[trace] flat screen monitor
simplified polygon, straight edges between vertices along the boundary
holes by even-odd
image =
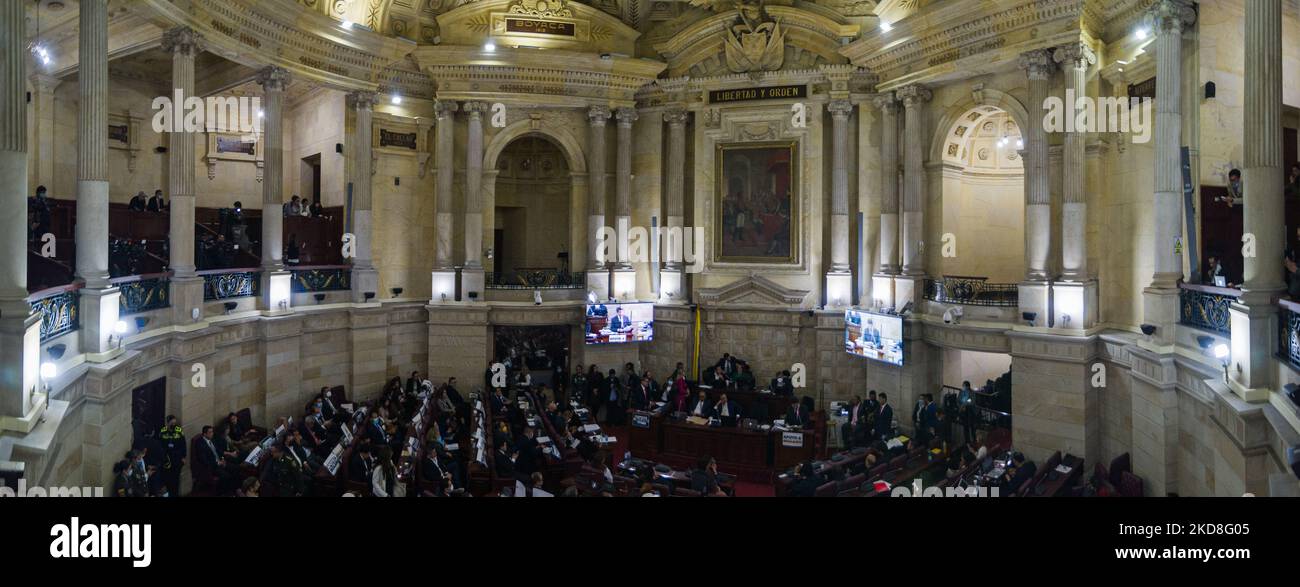
[[[644,342],[653,340],[653,322],[654,304],[650,302],[612,303],[587,304],[584,323],[585,342],[590,345]]]
[[[880,314],[850,309],[845,312],[845,351],[851,354],[899,366],[903,366],[903,319],[897,315]]]

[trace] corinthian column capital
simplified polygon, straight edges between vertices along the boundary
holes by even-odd
[[[1045,49],[1039,49],[1022,53],[1018,58],[1017,63],[1019,68],[1025,70],[1029,79],[1045,80],[1049,79],[1055,68],[1051,53]]]
[[[912,84],[899,89],[895,92],[906,107],[910,108],[930,101],[933,96],[931,90],[920,84]]]
[[[1097,62],[1096,54],[1090,46],[1081,42],[1072,42],[1056,48],[1053,55],[1055,62],[1063,64],[1063,66],[1078,69],[1086,69]]]
[[[192,56],[196,55],[206,47],[202,36],[191,28],[182,26],[173,28],[164,32],[161,42],[161,48],[166,52]]]

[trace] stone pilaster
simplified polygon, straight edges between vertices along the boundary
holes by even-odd
[[[32,162],[28,180],[29,187],[43,185],[53,187],[55,179],[55,97],[57,89],[63,82],[60,78],[38,73],[28,76],[33,89],[32,102],[34,109],[32,120],[35,127],[32,132],[36,144],[29,145],[29,156]]]
[[[374,292],[378,296],[378,273],[373,264],[373,202],[372,189],[373,109],[376,97],[372,92],[359,91],[349,93],[346,102],[354,117],[353,134],[349,140],[353,160],[348,168],[352,174],[348,181],[352,188],[352,228],[355,241],[355,255],[352,259],[352,301],[363,302],[365,292]]]
[[[617,136],[615,207],[616,227],[620,235],[627,234],[631,223],[632,154],[632,137],[633,123],[639,118],[634,108],[621,108],[616,112],[617,128]],[[618,260],[616,269],[621,270],[631,269],[628,251],[628,242],[621,238],[617,248]]]
[[[110,350],[109,340],[118,318],[118,290],[109,283],[108,257],[109,191],[107,154],[108,52],[108,21],[106,0],[89,0],[79,6],[79,49],[80,61],[78,69],[79,91],[77,220],[75,234],[77,247],[76,264],[77,274],[85,283],[81,296],[80,311],[82,350],[92,355],[101,355]]]
[[[452,239],[454,227],[453,209],[454,151],[454,113],[458,108],[455,102],[441,101],[435,104],[436,131],[435,163],[436,173],[436,219],[435,268],[433,272],[432,301],[436,303],[442,301],[453,301],[455,297],[455,271],[452,261]]]
[[[283,171],[284,149],[283,122],[284,94],[289,81],[289,73],[282,68],[271,66],[258,71],[257,82],[263,87],[263,155],[264,165],[263,178],[261,267],[262,303],[260,309],[273,312],[288,310],[290,302],[290,277],[283,264]]]
[[[11,2],[0,5],[0,69],[0,204],[9,212],[0,218],[0,240],[9,252],[0,256],[0,430],[15,429],[25,433],[33,427],[39,415],[32,413],[38,404],[33,395],[37,382],[39,355],[39,329],[38,318],[26,301],[27,294],[26,215],[15,212],[27,207],[27,139],[25,89],[25,71],[28,54],[25,47],[25,3]]]
[[[895,280],[896,305],[902,305],[919,298],[925,274],[925,266],[923,253],[925,188],[924,151],[928,138],[924,128],[924,106],[932,97],[931,91],[918,83],[900,88],[896,93],[903,103],[905,112],[904,170],[902,206],[902,278]]]
[[[1029,127],[1026,131],[1025,176],[1026,202],[1025,233],[1026,281],[1044,281],[1049,278],[1048,259],[1051,241],[1051,197],[1049,184],[1048,149],[1046,134],[1043,124],[1042,108],[1048,96],[1051,75],[1054,70],[1051,53],[1046,50],[1036,50],[1022,54],[1019,59],[1019,66],[1026,71],[1029,82]]]
[[[683,269],[683,240],[686,236],[684,229],[685,189],[685,130],[688,114],[684,108],[672,108],[663,113],[663,119],[668,127],[667,165],[664,200],[666,221],[669,236],[665,245],[666,257],[661,277],[661,298],[669,302],[684,302],[685,295]]]
[[[168,135],[168,185],[170,225],[169,234],[169,264],[173,273],[169,285],[173,324],[188,324],[196,321],[192,310],[199,309],[198,319],[202,319],[203,299],[203,280],[195,274],[195,203],[196,199],[195,170],[196,150],[194,133],[186,132],[178,120],[172,123],[177,126]],[[173,99],[193,97],[195,90],[195,58],[203,49],[203,38],[189,27],[178,27],[164,32],[162,50],[172,53],[172,84],[175,94]]]
[[[1085,185],[1086,179],[1086,146],[1087,132],[1082,128],[1066,134],[1064,142],[1064,157],[1062,171],[1063,185],[1062,238],[1062,278],[1071,281],[1087,280],[1086,211]],[[1097,62],[1092,48],[1083,43],[1075,42],[1056,49],[1054,56],[1056,62],[1062,64],[1067,98],[1085,96],[1087,92],[1086,83],[1088,68]],[[1073,104],[1069,104],[1068,116],[1074,114]]]
[[[466,102],[462,109],[467,115],[468,130],[466,144],[465,213],[464,237],[465,241],[465,263],[462,272],[461,296],[464,301],[482,301],[485,284],[485,275],[482,262],[483,246],[483,161],[484,152],[483,114],[489,110],[489,105],[482,102]],[[472,291],[475,295],[474,300],[469,296]]]
[[[1273,387],[1272,332],[1279,327],[1271,299],[1285,288],[1278,260],[1283,254],[1286,239],[1280,218],[1285,216],[1283,193],[1282,108],[1283,104],[1282,43],[1282,0],[1253,0],[1246,4],[1246,29],[1244,142],[1244,233],[1255,237],[1256,256],[1244,258],[1244,281],[1240,298],[1232,308],[1232,389],[1248,401],[1263,400],[1268,396],[1267,388]]]
[[[872,306],[895,308],[895,301],[893,277],[899,273],[898,249],[899,235],[899,153],[898,138],[899,134],[898,115],[900,105],[892,92],[883,92],[872,97],[872,104],[879,112],[879,125],[881,129],[880,154],[880,221],[878,234],[879,270],[872,278]]]

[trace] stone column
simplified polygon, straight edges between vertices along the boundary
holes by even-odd
[[[895,308],[894,276],[899,273],[898,249],[899,233],[899,178],[898,113],[900,106],[893,92],[875,94],[871,99],[873,106],[880,112],[879,125],[881,129],[880,154],[880,217],[878,237],[879,267],[877,273],[872,276],[872,307]]]
[[[1281,219],[1285,216],[1283,176],[1281,114],[1283,105],[1282,16],[1281,0],[1252,0],[1246,3],[1245,33],[1244,150],[1244,233],[1255,237],[1256,256],[1244,258],[1244,281],[1240,298],[1232,307],[1232,388],[1248,400],[1268,400],[1268,388],[1273,388],[1272,334],[1277,316],[1271,300],[1285,288],[1279,260],[1285,248],[1286,237]]]
[[[1194,22],[1195,13],[1189,0],[1158,0],[1151,9],[1157,37],[1154,43],[1157,82],[1155,112],[1154,177],[1154,272],[1151,282],[1144,292],[1144,322],[1158,327],[1152,342],[1164,345],[1173,343],[1178,314],[1178,295],[1177,282],[1182,276],[1181,256],[1176,250],[1176,242],[1182,233],[1182,190],[1181,155],[1182,31]]]
[[[351,146],[352,163],[349,167],[351,174],[348,181],[352,189],[352,227],[355,245],[355,256],[352,260],[352,302],[364,302],[366,292],[374,292],[378,296],[378,273],[373,264],[373,201],[372,190],[373,108],[376,98],[373,92],[357,91],[347,94],[347,104],[354,114],[353,135],[347,140]]]
[[[841,307],[852,304],[852,272],[849,262],[849,248],[850,240],[848,195],[849,119],[853,109],[852,103],[846,99],[831,100],[828,107],[832,120],[832,138],[831,153],[832,159],[831,192],[831,262],[825,278],[826,307]]]
[[[29,156],[32,160],[31,171],[28,176],[28,184],[31,191],[35,192],[35,186],[44,185],[53,190],[55,171],[54,141],[55,111],[55,97],[58,86],[62,84],[62,80],[52,76],[37,73],[28,76],[33,89],[32,102],[34,109],[32,120],[34,127],[32,134],[36,144],[29,145]]]
[[[902,274],[904,278],[896,280],[896,303],[903,305],[918,298],[925,278],[925,266],[923,253],[925,188],[924,150],[929,138],[924,128],[923,113],[925,105],[932,97],[932,92],[919,83],[900,88],[897,92],[905,107],[904,186],[902,218],[903,253],[902,258]]]
[[[108,249],[109,191],[107,153],[108,45],[106,0],[89,0],[81,4],[79,16],[79,49],[80,61],[78,69],[79,90],[77,220],[75,229],[77,275],[85,282],[80,301],[82,350],[90,354],[93,360],[110,349],[109,339],[118,320],[118,290],[109,283]]]
[[[1051,53],[1046,50],[1036,50],[1022,54],[1019,58],[1019,66],[1026,71],[1029,82],[1029,128],[1025,129],[1024,180],[1026,193],[1025,218],[1025,248],[1026,282],[1046,281],[1049,277],[1048,260],[1051,242],[1051,201],[1047,138],[1043,123],[1043,105],[1048,96],[1051,76],[1054,70]]]
[[[194,309],[199,310],[198,319],[202,319],[203,305],[203,280],[195,274],[195,164],[196,158],[195,135],[175,127],[174,132],[168,133],[168,191],[170,198],[169,250],[170,254],[169,264],[173,273],[169,284],[172,319],[173,324],[187,324],[197,321],[193,314]],[[188,27],[178,27],[163,33],[162,49],[172,54],[172,83],[176,98],[189,98],[195,93],[195,58],[204,49],[201,36]]]
[[[262,309],[271,312],[288,310],[290,303],[290,273],[284,270],[283,257],[283,160],[284,156],[283,117],[284,92],[289,82],[289,72],[280,67],[269,66],[258,72],[257,81],[263,88],[263,157],[264,163],[263,180],[261,264]]]
[[[465,226],[464,230],[465,262],[462,272],[461,287],[463,301],[484,301],[485,276],[482,262],[483,248],[483,161],[484,153],[483,114],[489,110],[489,105],[482,102],[466,102],[462,108],[467,114],[468,131],[466,145],[466,173],[464,185],[465,205]],[[477,300],[471,300],[470,292],[474,292]]]
[[[8,213],[0,215],[0,241],[8,252],[0,257],[0,430],[30,431],[39,419],[39,399],[32,394],[37,384],[39,357],[39,319],[27,302],[27,237],[26,215],[17,212],[27,207],[27,117],[25,97],[25,70],[28,53],[25,46],[25,2],[0,3],[0,85],[0,203]]]
[[[589,177],[588,206],[588,251],[589,259],[587,271],[588,290],[595,292],[598,298],[603,299],[610,295],[609,272],[609,261],[615,257],[616,242],[604,241],[602,237],[606,219],[606,184],[605,161],[607,155],[605,151],[605,139],[606,123],[610,116],[610,110],[603,106],[591,106],[587,112],[589,127],[589,137],[587,147],[587,161]]]
[[[667,167],[664,200],[667,232],[668,236],[663,246],[666,253],[664,267],[661,273],[661,296],[668,302],[684,302],[683,240],[687,237],[684,230],[685,188],[685,130],[688,114],[684,108],[671,108],[663,113],[663,120],[668,126]]]
[[[1053,284],[1053,298],[1054,326],[1075,329],[1092,327],[1096,318],[1096,285],[1090,278],[1087,265],[1087,206],[1086,202],[1087,160],[1086,146],[1088,134],[1087,128],[1065,133],[1061,174],[1063,186],[1061,228],[1062,236],[1061,255],[1062,280]],[[1054,61],[1060,63],[1064,74],[1067,110],[1066,116],[1074,117],[1076,100],[1087,95],[1086,79],[1089,67],[1096,63],[1096,55],[1089,45],[1080,42],[1073,42],[1055,49]]]
[[[436,129],[435,165],[436,171],[436,223],[435,268],[433,272],[432,297],[433,302],[446,301],[454,301],[456,292],[455,285],[455,271],[452,261],[452,239],[454,227],[453,209],[454,151],[454,113],[458,108],[456,102],[440,101],[435,104]]]
[[[633,123],[639,118],[635,108],[621,108],[616,111],[617,131],[615,186],[615,225],[619,238],[616,249],[617,259],[613,274],[613,293],[619,299],[631,299],[635,298],[637,288],[635,271],[629,258],[629,231],[631,227],[632,155],[632,139]]]

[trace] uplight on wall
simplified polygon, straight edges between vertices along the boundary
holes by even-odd
[[[402,99],[401,95],[397,94],[393,94],[390,99],[391,104],[395,105],[399,105],[402,103]]]
[[[880,30],[883,32],[888,32],[892,30],[892,26],[889,22],[881,21],[880,26]]]
[[[290,306],[291,284],[290,277],[287,273],[282,275],[276,274],[271,275],[269,287],[270,294],[269,303],[269,307],[275,310],[283,311],[287,311]]]
[[[490,53],[496,51],[496,44],[490,40],[486,42],[483,47],[483,50]]]

